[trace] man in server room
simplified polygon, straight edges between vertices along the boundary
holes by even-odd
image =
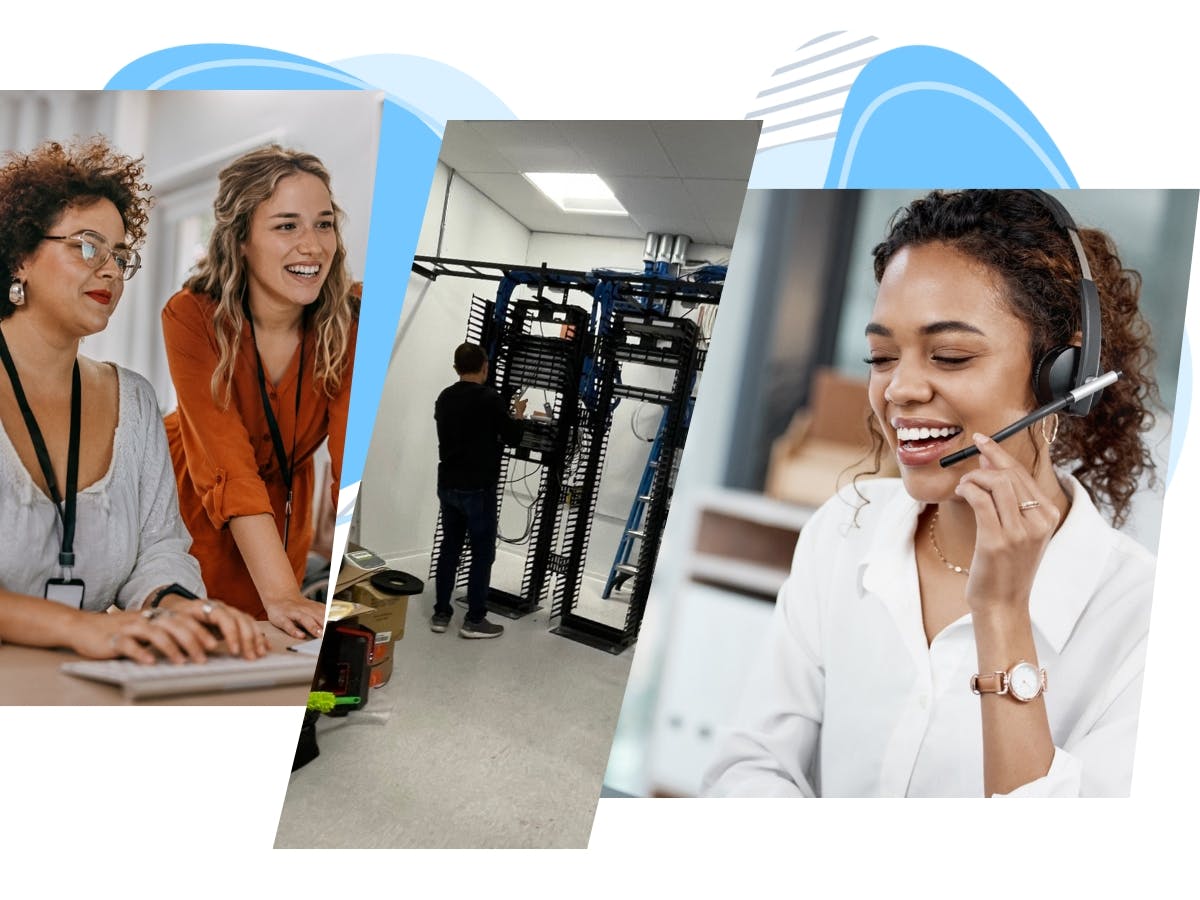
[[[486,620],[487,595],[497,536],[497,489],[504,443],[515,444],[520,440],[526,400],[518,400],[510,414],[498,392],[488,384],[489,367],[486,352],[476,344],[464,343],[456,347],[453,366],[460,379],[442,391],[434,405],[439,447],[438,483],[443,539],[437,561],[435,606],[431,621],[432,632],[445,632],[452,621],[451,599],[464,542],[469,536],[471,553],[467,598],[469,607],[459,633],[462,638],[479,639],[499,637],[504,627]]]

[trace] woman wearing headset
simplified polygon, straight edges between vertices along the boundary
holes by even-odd
[[[165,419],[183,517],[193,537],[193,550],[209,588],[251,615],[268,620],[294,637],[321,635],[325,606],[301,596],[300,587],[313,530],[314,453],[328,437],[336,487],[344,440],[357,321],[357,298],[352,295],[339,228],[342,213],[332,199],[329,175],[317,156],[272,145],[242,155],[220,173],[213,231],[200,269],[165,306],[162,317],[169,366],[178,396],[178,410]]]
[[[135,248],[144,237],[150,198],[141,162],[119,154],[100,136],[68,146],[48,141],[27,154],[9,154],[0,170],[0,265],[9,278],[0,306],[0,515],[8,533],[0,545],[0,638],[13,643],[69,648],[89,658],[125,656],[146,664],[161,656],[175,662],[202,661],[218,642],[205,626],[217,628],[231,651],[252,659],[266,652],[266,642],[249,617],[215,600],[196,598],[205,591],[196,562],[188,553],[189,537],[179,518],[174,482],[154,390],[144,378],[126,369],[79,355],[82,339],[105,330],[141,260]]]
[[[1151,554],[1109,525],[1123,522],[1141,474],[1153,466],[1141,436],[1153,424],[1149,406],[1156,394],[1148,329],[1137,309],[1140,276],[1122,268],[1112,242],[1099,230],[1077,232],[1100,297],[1101,369],[1123,372],[1086,417],[1052,416],[999,444],[987,438],[1042,403],[1030,375],[1043,359],[1100,339],[1081,328],[1081,260],[1049,197],[1028,191],[933,192],[900,212],[874,254],[878,293],[867,335],[872,434],[877,454],[894,453],[902,478],[864,481],[825,504],[802,530],[790,576],[778,599],[768,653],[751,680],[740,722],[705,778],[707,794],[736,796],[1011,795],[1123,795],[1129,790],[1154,568]],[[938,460],[972,446],[979,455],[943,469]]]

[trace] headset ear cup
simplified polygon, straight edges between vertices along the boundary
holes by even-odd
[[[1074,375],[1079,359],[1079,348],[1071,346],[1062,346],[1049,351],[1036,366],[1034,372],[1034,387],[1038,403],[1042,405],[1047,404],[1063,397],[1074,387]]]

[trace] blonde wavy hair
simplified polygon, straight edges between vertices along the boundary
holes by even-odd
[[[213,318],[219,356],[210,385],[214,402],[226,409],[230,403],[233,373],[240,349],[244,325],[243,300],[247,292],[248,272],[241,248],[248,236],[252,216],[260,204],[271,197],[281,179],[301,172],[315,175],[332,194],[330,176],[317,156],[271,144],[240,156],[219,173],[218,193],[214,203],[215,223],[205,255],[183,288],[209,296],[215,305]],[[315,334],[314,382],[330,397],[339,389],[350,350],[350,331],[358,311],[346,263],[346,253],[340,233],[344,212],[334,203],[336,249],[327,275],[317,299],[306,309],[307,325]]]

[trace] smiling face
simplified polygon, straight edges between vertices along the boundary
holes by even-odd
[[[254,210],[242,249],[246,265],[249,300],[255,309],[303,308],[316,300],[326,279],[337,248],[336,221],[330,192],[318,176],[302,172],[280,178],[273,194]]]
[[[867,328],[870,366],[869,399],[879,427],[896,458],[908,494],[926,503],[955,500],[954,488],[963,474],[978,465],[978,457],[945,469],[938,465],[939,458],[970,445],[973,432],[993,434],[1034,408],[1028,330],[1004,302],[1001,283],[987,268],[943,243],[906,246],[893,256],[881,280],[872,319]],[[1016,435],[1003,447],[1032,472],[1039,450],[1026,436]]]
[[[26,304],[20,312],[73,339],[104,331],[122,295],[124,283],[115,260],[110,257],[98,268],[89,268],[78,244],[45,239],[14,273],[25,284]],[[112,247],[124,247],[126,235],[120,213],[111,201],[102,199],[84,205],[69,207],[47,231],[47,235],[69,237],[84,231],[94,232],[104,237]]]

